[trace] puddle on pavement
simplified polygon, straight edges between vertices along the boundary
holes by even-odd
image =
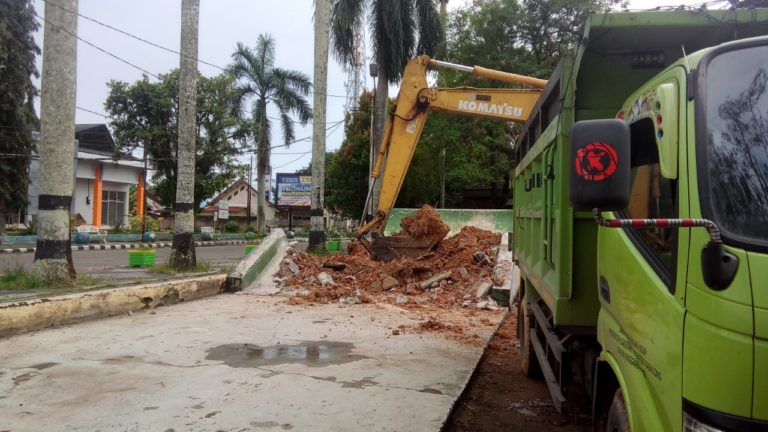
[[[211,360],[221,361],[231,367],[239,368],[248,367],[258,367],[282,364],[298,363],[313,367],[343,364],[367,358],[366,356],[350,354],[355,344],[343,342],[319,341],[317,342],[306,342],[293,345],[278,345],[263,347],[251,344],[230,344],[218,346],[209,350],[206,359]]]

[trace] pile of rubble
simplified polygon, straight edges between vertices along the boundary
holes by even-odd
[[[318,256],[290,250],[275,279],[290,297],[289,304],[336,303],[354,304],[359,303],[389,303],[412,309],[433,309],[462,308],[497,310],[499,306],[490,296],[492,286],[501,284],[494,272],[501,235],[467,225],[457,234],[440,242],[434,250],[416,259],[399,258],[389,262],[373,261],[363,246],[358,243],[350,243],[347,255]],[[404,218],[401,224],[403,231],[395,235],[425,236],[445,236],[449,229],[439,218],[436,211],[430,207],[426,206],[415,215]]]

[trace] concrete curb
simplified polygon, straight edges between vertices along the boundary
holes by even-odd
[[[520,284],[520,271],[514,262],[514,255],[510,248],[509,239],[509,235],[502,234],[496,264],[493,273],[493,285],[491,295],[497,301],[501,300],[508,301],[510,306],[515,301]]]
[[[225,291],[230,292],[240,291],[257,279],[263,269],[267,267],[271,260],[277,256],[281,256],[287,247],[287,238],[285,234],[282,230],[275,230],[259,244],[257,248],[240,261],[231,272],[227,275],[225,285]]]
[[[154,243],[142,243],[120,244],[106,244],[84,245],[71,245],[72,251],[101,250],[135,249],[144,248],[167,248],[172,246],[172,242],[158,242]],[[234,245],[246,244],[246,240],[229,240],[227,241],[196,241],[194,246],[199,247]],[[0,249],[0,254],[17,253],[32,253],[36,251],[36,247],[28,248],[12,248]]]
[[[225,274],[173,280],[147,284],[30,300],[0,304],[0,337],[7,336],[80,321],[122,314],[212,296],[222,292]]]

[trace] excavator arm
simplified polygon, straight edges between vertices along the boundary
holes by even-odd
[[[358,229],[358,240],[371,252],[373,259],[388,260],[398,256],[419,257],[435,246],[432,242],[406,237],[383,237],[383,231],[401,188],[425,123],[430,112],[437,111],[502,121],[526,122],[540,94],[547,81],[478,67],[472,68],[434,60],[426,56],[420,56],[410,61],[404,71],[399,93],[395,104],[390,113],[371,174],[372,184],[381,176],[381,191],[373,218]],[[427,81],[427,71],[430,67],[456,69],[472,73],[476,76],[509,82],[521,83],[533,86],[538,89],[464,88],[430,88]],[[372,191],[370,187],[366,201],[366,209],[370,201]],[[386,168],[381,175],[382,165]]]

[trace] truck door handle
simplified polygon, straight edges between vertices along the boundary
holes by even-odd
[[[601,275],[599,281],[599,289],[600,295],[609,305],[611,301],[610,291],[610,288],[608,283],[604,276]]]

